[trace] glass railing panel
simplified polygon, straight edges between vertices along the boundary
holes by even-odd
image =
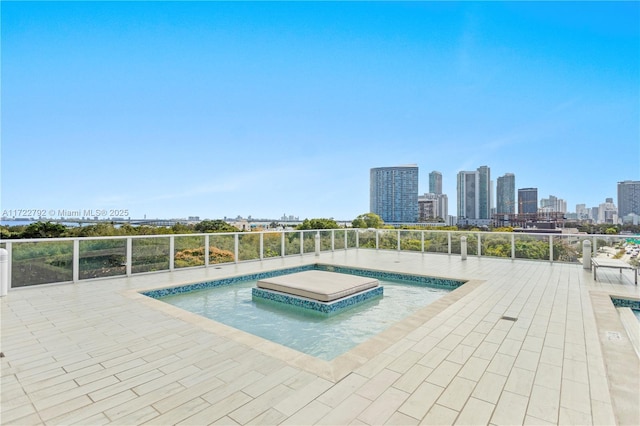
[[[201,266],[205,265],[205,236],[176,236],[174,239],[174,264],[175,268],[179,268]]]
[[[448,234],[445,232],[425,232],[425,237],[424,248],[425,252],[440,253],[448,253]]]
[[[316,233],[317,231],[313,230],[315,231],[303,231],[303,245],[304,243],[303,253],[314,253],[315,251],[315,239]]]
[[[144,238],[132,238],[132,255],[131,259],[132,265],[131,269],[132,273],[138,273],[168,270],[170,266],[170,237],[146,237]]]
[[[340,250],[345,249],[345,231],[343,230],[335,230],[334,233],[334,249],[336,250]],[[355,244],[355,239],[354,242]]]
[[[553,260],[556,261],[574,263],[581,263],[582,251],[582,246],[581,239],[576,235],[558,235],[553,237]],[[615,248],[611,251],[615,254]]]
[[[79,240],[79,279],[85,279],[117,276],[126,274],[126,238],[120,239],[101,239]]]
[[[293,232],[285,232],[285,256],[296,255],[300,255],[300,243],[301,245],[300,236],[300,232],[295,231]]]
[[[12,262],[11,279],[11,287],[21,287],[39,284],[72,281],[73,279],[73,241],[68,241],[36,242],[12,244],[12,251],[11,258]]]
[[[517,233],[515,235],[515,258],[535,260],[549,260],[549,237],[546,235],[525,235]]]
[[[599,235],[587,235],[592,243],[592,249],[594,248],[593,244],[595,244],[595,252],[597,255],[610,257],[618,255],[620,256],[625,254],[625,239],[619,236]]]
[[[494,257],[511,258],[512,253],[511,234],[500,234],[482,233],[481,236],[482,256]]]
[[[398,230],[378,230],[379,236],[379,241],[378,245],[379,249],[393,250],[397,250],[398,246]]]
[[[422,251],[422,231],[400,231],[400,246],[401,250],[406,251]]]
[[[269,258],[282,256],[282,232],[268,232],[263,234],[263,254],[264,258]]]
[[[376,230],[358,230],[359,234],[358,239],[359,237],[359,248],[369,248],[376,249]]]
[[[331,251],[332,244],[331,241],[331,236],[332,232],[329,230],[323,230],[318,232],[320,232],[320,251]]]
[[[461,237],[466,236],[467,238],[467,255],[478,255],[477,238],[477,234],[471,233],[459,232],[461,233],[452,233],[451,240],[451,254],[461,254]]]
[[[238,253],[239,261],[253,260],[260,259],[260,234],[256,233],[243,233],[239,235],[239,243]]]
[[[346,231],[346,240],[347,248],[356,248],[357,246],[357,238],[358,230],[356,229],[351,229]]]
[[[209,263],[213,264],[230,263],[235,262],[235,239],[234,235],[212,235],[209,236]]]

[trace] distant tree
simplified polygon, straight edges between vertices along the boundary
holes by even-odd
[[[219,219],[217,220],[204,220],[198,223],[194,227],[194,231],[201,233],[226,232],[238,232],[238,229],[224,221]]]
[[[27,226],[24,230],[20,236],[20,238],[53,238],[65,236],[64,235],[67,229],[64,225],[50,222],[36,222]]]
[[[491,229],[492,232],[513,232],[513,227],[496,227]]]
[[[384,221],[380,217],[379,215],[372,213],[366,213],[360,215],[352,221],[352,226],[355,228],[380,228],[384,225]]]
[[[12,238],[12,233],[7,226],[0,226],[0,239],[8,239]]]
[[[171,227],[172,231],[172,233],[177,234],[185,234],[192,233],[194,229],[194,227],[183,223],[177,222]]]
[[[304,230],[325,229],[336,229],[340,226],[332,219],[319,218],[317,219],[305,219],[301,224],[296,227],[297,230]]]

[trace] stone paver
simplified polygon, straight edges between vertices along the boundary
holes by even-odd
[[[1,301],[1,414],[2,424],[328,424],[406,425],[423,424],[640,424],[637,392],[640,387],[640,361],[617,311],[610,302],[609,294],[640,299],[640,289],[613,271],[603,270],[595,283],[590,272],[575,264],[470,257],[462,262],[459,256],[370,250],[349,250],[252,262],[197,269],[11,290]],[[138,291],[317,262],[471,280],[466,285],[332,362],[315,359],[140,295]]]

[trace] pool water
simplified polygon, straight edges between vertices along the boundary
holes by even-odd
[[[632,309],[632,311],[638,320],[639,322],[640,320],[640,310]]]
[[[251,289],[256,286],[257,280],[252,280],[236,284],[162,297],[162,301],[191,312],[316,357],[329,361],[342,354],[434,301],[451,292],[452,288],[434,288],[397,281],[380,280],[380,285],[384,287],[384,296],[367,301],[354,307],[330,316],[320,314],[292,306],[252,298]]]

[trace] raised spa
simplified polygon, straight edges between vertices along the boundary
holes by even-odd
[[[320,312],[324,314],[333,314],[356,305],[372,298],[382,296],[383,290],[378,279],[318,270],[312,270],[258,280],[257,287],[252,289],[252,297],[258,298]]]

